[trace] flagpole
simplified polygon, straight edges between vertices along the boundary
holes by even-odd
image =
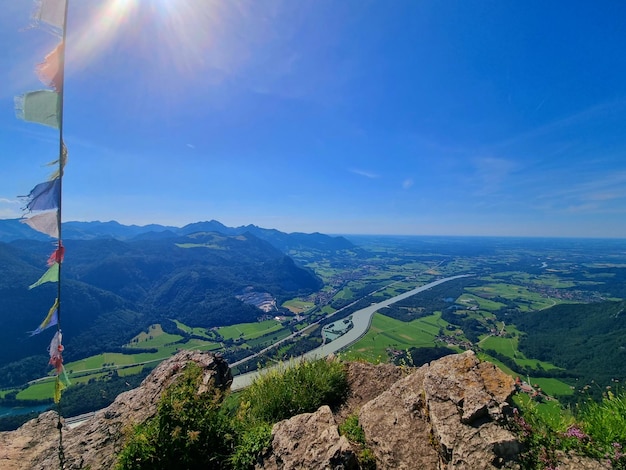
[[[64,107],[65,59],[67,22],[67,20],[70,0],[66,0],[65,4],[62,37],[62,47],[60,51],[59,57],[60,83],[58,100],[59,120],[59,194],[57,218],[58,234],[58,243],[57,250],[62,251],[62,186],[66,156],[66,150],[63,137]],[[61,327],[61,263],[59,259],[59,277],[57,283],[57,291],[58,305],[57,316],[58,314],[57,330],[60,331]]]
[[[63,18],[62,41],[62,45],[59,56],[60,85],[58,90],[59,148],[59,160],[58,164],[59,178],[59,190],[57,220],[58,238],[57,249],[60,254],[57,258],[58,265],[57,294],[57,331],[60,335],[61,329],[61,314],[62,258],[62,185],[67,154],[63,136],[64,118],[64,100],[65,66],[66,36],[69,5],[70,0],[66,0]],[[60,470],[65,469],[65,459],[63,441],[63,424],[61,420],[60,398],[57,404],[57,426],[59,433],[59,443],[58,448],[59,466]],[[60,379],[58,375],[57,376],[57,386]]]

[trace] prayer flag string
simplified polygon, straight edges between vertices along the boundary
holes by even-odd
[[[22,221],[33,229],[56,239],[56,248],[47,260],[48,269],[38,280],[28,287],[32,289],[45,283],[57,282],[57,294],[53,304],[45,318],[37,328],[31,332],[31,336],[38,334],[52,326],[57,327],[48,349],[50,358],[49,363],[54,369],[56,376],[53,394],[54,402],[60,407],[61,391],[70,385],[63,366],[63,350],[61,324],[61,267],[64,261],[65,249],[62,243],[61,229],[62,213],[62,184],[67,155],[63,137],[63,97],[66,27],[69,0],[36,0],[36,6],[32,16],[32,25],[62,39],[35,67],[35,72],[47,89],[27,92],[15,98],[15,108],[17,117],[25,121],[59,129],[58,157],[49,164],[57,167],[47,181],[37,184],[27,196],[21,196],[25,203]],[[62,426],[60,408],[58,411],[59,446],[58,451],[60,468],[65,468],[65,461],[62,438]]]

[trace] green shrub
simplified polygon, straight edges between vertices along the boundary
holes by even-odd
[[[241,402],[247,409],[247,417],[254,421],[272,423],[303,413],[316,411],[322,405],[336,406],[344,401],[348,388],[347,375],[344,365],[336,360],[317,359],[312,361],[303,361],[269,370],[257,378],[251,385],[242,392]]]
[[[270,446],[272,425],[262,422],[242,429],[240,434],[238,434],[237,443],[230,458],[230,462],[234,470],[247,470],[253,468],[255,464],[259,460],[259,456]]]
[[[188,363],[181,377],[165,391],[159,402],[157,414],[145,423],[134,428],[128,437],[127,443],[118,457],[118,469],[123,470],[193,468],[218,469],[227,468],[225,464],[232,447],[232,434],[230,419],[219,409],[224,395],[217,388],[201,394],[196,393],[202,381],[202,369],[194,363]]]
[[[358,456],[359,465],[361,470],[374,470],[377,468],[376,461],[375,457],[372,451],[368,448],[363,448],[360,452]]]
[[[600,402],[589,400],[580,409],[578,415],[582,423],[582,428],[594,444],[594,457],[606,458],[611,461],[613,468],[620,469],[626,469],[626,392],[613,393],[609,390]]]
[[[344,422],[339,427],[339,432],[354,444],[356,445],[359,450],[357,454],[357,458],[359,462],[359,468],[365,470],[376,469],[376,463],[374,454],[367,446],[364,430],[359,423],[357,414],[353,414],[348,416]]]
[[[345,436],[349,440],[353,442],[361,445],[365,445],[365,435],[363,430],[359,423],[357,414],[353,414],[348,416],[344,422],[339,426],[339,430],[340,434]]]
[[[187,364],[182,374],[164,393],[159,402],[156,416],[129,431],[125,445],[118,457],[117,470],[175,469],[224,469],[245,470],[252,469],[266,449],[270,446],[272,425],[278,421],[300,413],[314,411],[322,405],[336,406],[342,402],[347,392],[347,378],[345,368],[340,362],[322,359],[308,362],[304,361],[263,374],[249,387],[236,396],[230,395],[226,397],[217,388],[198,395],[202,379],[202,369],[194,363]]]
[[[530,469],[557,468],[557,451],[571,451],[610,463],[612,469],[626,470],[626,392],[614,394],[609,390],[600,402],[590,399],[577,410],[576,419],[563,413],[557,415],[541,412],[536,404],[528,399],[519,401],[520,411],[515,410],[513,426],[525,448],[522,458],[523,468]]]
[[[536,403],[524,395],[520,395],[519,410],[514,408],[513,429],[517,433],[521,442],[525,447],[521,457],[522,468],[530,470],[543,469],[555,469],[558,464],[557,451],[562,449],[563,442],[561,437],[567,430],[573,420],[561,414],[542,413]]]

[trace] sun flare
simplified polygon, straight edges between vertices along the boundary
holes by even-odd
[[[107,0],[98,6],[87,9],[86,16],[70,26],[68,45],[72,50],[76,68],[83,69],[103,54],[114,50],[140,57],[157,57],[164,61],[162,65],[170,68],[174,66],[180,72],[187,72],[206,63],[211,54],[211,47],[215,42],[215,38],[224,32],[224,21],[219,21],[221,5],[213,0],[194,1],[188,0]]]

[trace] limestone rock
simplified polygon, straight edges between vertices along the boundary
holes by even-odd
[[[587,457],[573,455],[569,455],[561,452],[556,454],[559,462],[557,470],[606,470],[612,468],[608,460],[604,461],[595,460]]]
[[[514,435],[498,423],[504,419],[503,410],[507,406],[506,400],[514,390],[514,381],[490,363],[480,363],[472,351],[457,355],[448,356],[418,369],[406,378],[400,380],[387,391],[365,405],[359,413],[359,420],[365,432],[368,445],[375,454],[379,468],[408,469],[490,469],[515,466],[514,460],[521,449]]]
[[[389,363],[375,364],[363,362],[349,362],[347,365],[347,376],[349,387],[349,393],[345,404],[336,413],[339,422],[343,421],[349,415],[360,409],[367,402],[375,398],[383,392],[387,390],[396,382],[407,375],[409,369],[395,366]]]
[[[344,437],[339,435],[337,425],[329,406],[322,406],[316,412],[298,415],[278,423],[272,428],[272,447],[262,466],[256,467],[271,470],[303,470],[307,469],[332,470],[348,470],[358,468],[356,457],[349,442]]]
[[[53,410],[41,414],[36,418],[26,423],[16,431],[8,432],[0,432],[0,469],[5,470],[14,470],[39,468],[30,464],[31,456],[49,455],[57,458],[56,468],[58,468],[57,448],[59,437],[59,432],[57,428],[58,420],[57,415]]]

